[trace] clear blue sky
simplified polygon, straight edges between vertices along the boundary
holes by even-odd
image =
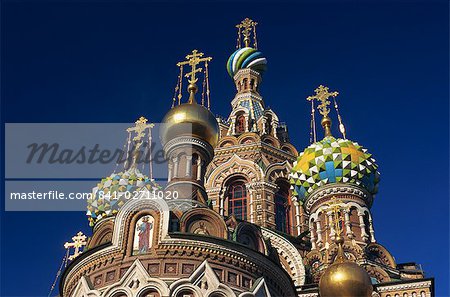
[[[379,163],[382,176],[379,193],[372,209],[377,240],[388,248],[399,263],[413,261],[421,263],[428,276],[435,276],[437,296],[448,296],[449,268],[449,199],[448,46],[448,3],[444,1],[369,1],[274,3],[243,2],[183,4],[176,2],[163,3],[117,1],[110,3],[103,1],[2,1],[2,64],[1,113],[3,122],[133,122],[140,114],[157,123],[169,108],[177,73],[175,63],[195,47],[214,57],[210,69],[213,112],[227,116],[234,93],[234,85],[226,73],[225,62],[235,46],[236,35],[234,25],[247,16],[258,21],[259,46],[269,61],[261,90],[266,103],[277,112],[281,120],[287,122],[292,140],[299,150],[309,144],[309,106],[305,100],[320,83],[340,92],[340,107],[350,138],[370,149]],[[64,252],[63,243],[79,230],[91,234],[85,215],[81,212],[1,212],[1,296],[46,296]]]

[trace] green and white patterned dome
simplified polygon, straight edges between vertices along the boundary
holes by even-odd
[[[146,189],[151,191],[160,189],[161,187],[148,177],[140,172],[137,168],[132,168],[123,172],[114,173],[107,177],[102,179],[93,189],[91,198],[87,202],[87,214],[90,226],[94,226],[98,221],[104,218],[116,215],[116,214],[126,201],[136,197],[136,192]]]
[[[314,143],[309,146],[300,154],[291,171],[290,176],[291,189],[293,190],[293,194],[303,201],[315,190],[323,185],[335,183],[348,183],[355,184],[364,188],[371,194],[376,194],[378,187],[379,177],[378,166],[370,153],[364,148],[358,144],[349,140],[336,138],[329,136],[318,142]]]

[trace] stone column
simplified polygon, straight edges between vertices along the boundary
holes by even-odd
[[[301,231],[300,213],[300,206],[298,202],[299,201],[294,201],[295,211],[295,220],[297,225],[296,226],[297,231],[297,235],[300,235]]]
[[[232,118],[231,116],[231,121],[228,132],[228,135],[233,135],[235,132],[235,122],[236,118],[234,115]]]
[[[354,237],[353,233],[351,229],[350,214],[350,209],[343,209],[344,213],[345,222],[346,232],[349,239],[352,239]]]
[[[173,164],[169,162],[168,167],[168,182],[170,182],[171,181],[173,172],[172,173],[173,169]]]
[[[371,215],[369,213],[369,229],[371,237],[371,242],[376,242],[375,238],[374,233],[373,223]]]
[[[317,243],[319,247],[321,247],[323,242],[322,239],[322,231],[320,221],[318,216],[318,218],[316,222],[317,238]]]
[[[173,178],[178,177],[178,159],[179,158],[175,157],[172,159],[173,165],[173,174],[172,176]]]
[[[316,240],[314,234],[314,229],[312,219],[310,219],[309,222],[310,237],[312,246],[312,250],[316,249]]]
[[[273,136],[276,138],[278,138],[277,133],[278,122],[274,121],[272,125],[273,125]]]
[[[364,212],[358,210],[358,215],[360,223],[361,235],[361,236],[364,241],[368,241],[369,237],[370,236],[366,233],[364,219]]]
[[[185,175],[189,177],[190,176],[191,176],[192,159],[192,156],[186,156],[186,170]]]
[[[202,172],[202,161],[200,157],[201,156],[198,156],[197,163],[197,180],[201,180]]]
[[[336,232],[334,226],[333,220],[333,216],[332,212],[327,212],[328,220],[328,224],[330,231],[330,239],[333,240],[335,239],[335,236]]]
[[[221,216],[224,216],[224,206],[225,192],[226,188],[225,190],[219,192],[219,212]]]
[[[246,188],[249,194],[249,201],[248,205],[250,206],[249,209],[249,214],[250,222],[253,223],[254,223],[254,204],[253,202],[254,190],[251,184],[246,184]]]

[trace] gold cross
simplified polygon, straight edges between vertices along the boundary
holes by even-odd
[[[331,110],[327,107],[329,106],[331,102],[327,99],[331,97],[336,97],[339,93],[335,91],[336,92],[329,92],[329,88],[322,85],[321,85],[316,89],[315,90],[315,95],[311,96],[307,96],[307,100],[310,101],[315,99],[321,103],[318,106],[319,112],[325,117],[327,117],[330,111]]]
[[[333,222],[335,226],[335,230],[336,236],[340,236],[342,234],[341,225],[341,219],[339,213],[342,208],[341,208],[340,204],[342,201],[336,197],[334,195],[331,199],[331,202],[327,205],[329,206],[328,210],[330,210],[333,214]]]
[[[141,116],[135,123],[135,127],[131,127],[126,130],[128,133],[135,132],[136,134],[133,138],[135,145],[134,152],[135,150],[132,166],[137,166],[137,159],[139,152],[141,146],[142,146],[143,142],[142,138],[146,135],[144,133],[146,129],[150,129],[154,127],[154,123],[147,124],[148,120],[145,117]],[[150,142],[149,145],[151,145]]]
[[[64,245],[65,249],[74,248],[74,254],[68,257],[70,258],[67,259],[71,260],[75,259],[77,257],[82,253],[80,250],[81,247],[86,245],[86,238],[87,238],[81,231],[77,233],[77,235],[72,237],[73,242],[66,242]]]
[[[242,34],[243,32],[244,38],[245,47],[249,47],[250,45],[250,37],[251,29],[255,27],[257,24],[258,23],[254,21],[249,18],[245,18],[240,24],[236,25],[236,29],[237,27],[239,30],[243,29]]]
[[[191,72],[190,72],[184,75],[188,78],[189,83],[193,84],[197,82],[198,78],[196,78],[196,73],[201,72],[203,68],[197,68],[197,65],[201,62],[207,62],[212,60],[212,58],[210,57],[201,58],[205,55],[201,52],[198,52],[198,50],[194,50],[193,49],[192,54],[189,54],[185,57],[187,61],[178,62],[176,66],[180,67],[183,65],[190,65],[191,67]]]

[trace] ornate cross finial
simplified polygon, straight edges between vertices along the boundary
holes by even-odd
[[[250,36],[253,30],[254,47],[257,48],[256,31],[256,26],[258,23],[254,21],[249,18],[245,18],[240,24],[236,25],[236,28],[238,28],[238,48],[242,47],[241,46],[240,41],[240,36],[242,32],[244,39],[243,39],[245,47],[249,47],[250,45]]]
[[[134,144],[134,152],[133,161],[131,165],[132,168],[136,168],[137,164],[137,160],[140,148],[142,145],[144,141],[143,139],[146,134],[145,133],[146,130],[150,131],[150,129],[154,127],[154,123],[147,124],[148,120],[145,117],[141,116],[135,123],[134,127],[127,128],[126,131],[129,133],[135,132],[135,135],[132,140],[133,140]],[[148,144],[151,145],[151,143]]]
[[[77,233],[77,235],[72,237],[73,242],[66,242],[64,245],[65,249],[74,248],[74,252],[73,255],[69,256],[68,260],[72,260],[79,256],[79,255],[83,252],[79,249],[86,245],[86,238],[87,238],[81,231]]]
[[[203,68],[197,68],[197,65],[201,62],[208,62],[212,60],[212,57],[208,57],[202,58],[205,54],[201,52],[198,52],[198,50],[194,50],[193,49],[192,54],[185,55],[187,56],[185,57],[187,61],[178,62],[177,65],[179,67],[184,65],[188,65],[191,66],[191,72],[185,74],[185,77],[187,77],[189,83],[193,84],[197,82],[198,78],[196,78],[196,73],[201,72]]]
[[[342,208],[340,204],[343,202],[335,196],[331,197],[331,201],[328,205],[328,210],[332,212],[333,216],[333,223],[335,226],[335,230],[336,236],[340,236],[342,234],[341,223],[341,218],[339,214]]]
[[[307,100],[312,102],[312,107],[315,99],[321,103],[317,107],[319,110],[320,114],[322,114],[323,118],[321,122],[322,125],[325,130],[325,137],[331,136],[331,120],[328,116],[330,110],[328,107],[331,103],[329,99],[331,97],[335,98],[339,93],[335,91],[330,93],[329,88],[321,85],[315,90],[315,95],[307,97]],[[314,109],[313,107],[312,113],[314,113]]]
[[[195,75],[203,70],[200,66],[197,69],[197,65],[202,62],[204,62],[207,69],[207,63],[212,60],[212,57],[203,57],[204,53],[200,52],[197,50],[193,50],[191,54],[186,55],[186,61],[178,62],[177,65],[180,69],[185,65],[191,66],[191,71],[185,74],[185,77],[188,78],[189,85],[188,90],[190,94],[189,103],[195,103],[195,99],[194,96],[198,89],[196,83],[199,79]]]
[[[308,96],[307,99],[308,101],[315,100],[319,101],[320,103],[318,106],[319,112],[325,117],[327,117],[330,111],[328,107],[331,103],[329,99],[330,97],[334,97],[338,96],[339,93],[337,91],[329,93],[329,88],[322,85],[319,86],[319,87],[315,89],[315,95],[311,96]]]

